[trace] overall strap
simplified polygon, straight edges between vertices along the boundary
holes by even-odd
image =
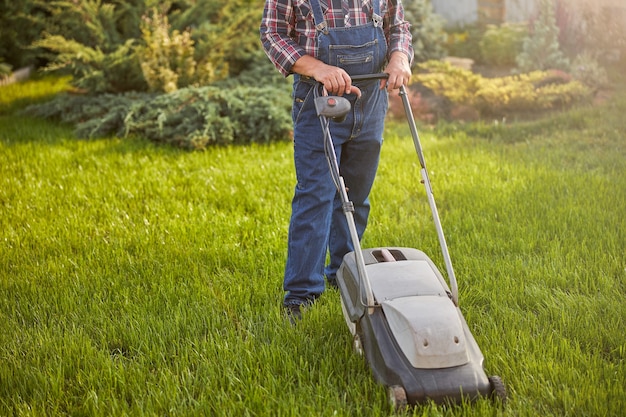
[[[374,27],[382,27],[383,21],[380,10],[380,0],[371,0],[372,4],[373,13],[372,16],[372,21],[374,25]]]
[[[314,20],[315,26],[318,31],[323,31],[326,35],[328,32],[328,26],[324,18],[323,11],[321,6],[318,0],[310,0],[311,7],[314,15]]]
[[[328,26],[324,18],[323,11],[319,0],[310,0],[312,10],[314,17],[314,21],[316,29],[325,33],[326,35],[328,32]],[[372,15],[372,20],[374,27],[382,27],[383,19],[380,13],[380,0],[371,0],[373,12]]]

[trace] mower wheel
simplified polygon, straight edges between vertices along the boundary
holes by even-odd
[[[388,387],[388,395],[391,407],[396,411],[404,410],[408,405],[406,392],[404,388],[398,385]]]
[[[491,387],[492,391],[491,395],[494,400],[498,398],[503,405],[504,405],[507,399],[507,395],[506,388],[502,380],[499,376],[494,375],[488,377]]]

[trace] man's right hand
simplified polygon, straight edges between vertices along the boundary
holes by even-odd
[[[360,97],[361,93],[357,86],[352,86],[351,79],[345,70],[335,66],[328,65],[309,55],[304,55],[295,62],[292,68],[293,71],[302,75],[308,76],[323,84],[328,93],[332,95],[342,96],[345,94],[355,94]]]

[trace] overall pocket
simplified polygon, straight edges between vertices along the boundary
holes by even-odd
[[[342,68],[350,75],[370,74],[378,71],[378,40],[376,39],[361,45],[329,45],[329,64]]]

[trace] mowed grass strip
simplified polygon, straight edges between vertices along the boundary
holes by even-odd
[[[287,325],[280,311],[282,272],[294,176],[291,143],[217,148],[192,153],[152,144],[139,138],[75,140],[71,128],[6,112],[0,119],[0,415],[256,415],[391,415],[383,388],[372,379],[367,363],[353,352],[336,291],[329,291],[296,328]],[[486,400],[457,406],[422,405],[406,413],[412,415],[619,416],[626,405],[626,303],[626,221],[626,131],[622,116],[626,110],[626,98],[622,92],[602,107],[575,110],[526,124],[423,127],[421,136],[435,194],[459,283],[461,308],[485,356],[486,372],[503,376],[511,399],[503,409]],[[402,120],[388,123],[379,174],[372,196],[373,211],[363,246],[406,246],[424,249],[445,271],[408,129]],[[28,82],[22,95],[29,101]]]

